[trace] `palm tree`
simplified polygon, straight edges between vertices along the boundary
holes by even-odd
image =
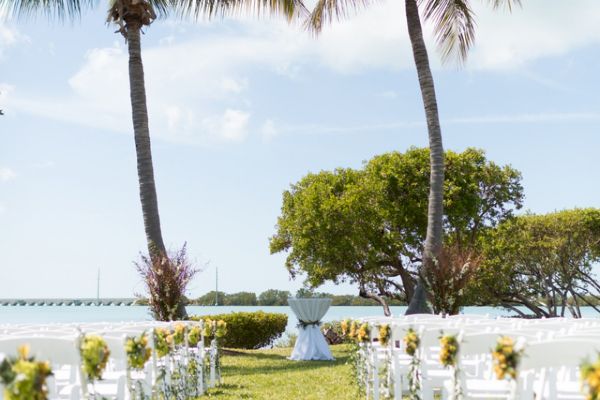
[[[162,235],[153,167],[143,64],[142,62],[140,33],[143,27],[147,27],[159,16],[166,16],[171,12],[183,17],[191,17],[197,19],[203,16],[211,17],[232,14],[242,10],[254,10],[258,13],[266,11],[284,15],[290,21],[293,17],[304,15],[307,11],[301,0],[111,0],[109,9],[107,22],[117,24],[128,45],[130,91],[140,197],[150,262],[153,264],[169,262]],[[4,7],[12,14],[18,17],[40,12],[59,19],[78,17],[83,9],[93,7],[97,2],[93,0],[0,0],[0,7]],[[177,307],[176,316],[181,318],[187,316],[182,301]]]
[[[434,82],[429,62],[428,52],[424,41],[419,10],[421,5],[424,18],[433,23],[436,40],[444,62],[455,56],[459,62],[465,61],[469,50],[474,41],[475,26],[474,17],[469,0],[409,0],[405,0],[405,11],[409,38],[412,46],[413,56],[417,72],[426,117],[430,151],[430,185],[428,209],[428,223],[422,258],[423,262],[415,292],[408,307],[407,314],[430,312],[426,299],[426,292],[423,280],[424,272],[431,268],[435,268],[436,261],[440,258],[443,242],[443,218],[444,152]],[[322,30],[323,22],[330,22],[334,18],[344,17],[349,9],[356,9],[368,4],[370,0],[318,0],[307,22],[307,27],[316,34]],[[488,0],[495,9],[503,5],[511,9],[513,4],[520,4],[520,0]]]

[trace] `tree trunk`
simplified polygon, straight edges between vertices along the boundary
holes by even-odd
[[[144,74],[141,53],[141,44],[140,35],[142,24],[140,18],[133,15],[126,19],[126,27],[129,56],[129,70],[130,92],[136,151],[139,188],[145,230],[149,255],[154,266],[167,255],[162,236],[153,168],[146,96]],[[181,300],[177,306],[176,319],[187,319],[187,313],[184,304]]]
[[[443,237],[443,201],[444,167],[444,154],[434,83],[429,63],[427,51],[423,37],[418,7],[416,0],[405,0],[407,23],[425,111],[429,138],[430,158],[430,185],[428,209],[428,222],[426,238],[423,253],[423,262],[415,293],[405,314],[426,313],[431,312],[427,304],[425,287],[423,281],[426,272],[431,268],[436,268],[435,261],[440,259]]]
[[[136,151],[139,188],[145,230],[150,258],[154,261],[167,255],[161,232],[151,150],[143,66],[142,62],[140,36],[141,22],[134,19],[127,21],[127,37],[129,56],[129,68],[130,92]]]

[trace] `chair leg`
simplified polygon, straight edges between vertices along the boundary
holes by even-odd
[[[373,400],[379,400],[380,391],[379,372],[378,357],[376,351],[372,351],[372,363],[373,367],[372,371],[373,377]]]
[[[427,379],[423,379],[422,382],[422,387],[421,391],[422,397],[423,400],[434,400],[434,395],[433,388],[430,383]]]
[[[394,400],[402,400],[402,391],[403,387],[402,382],[402,378],[400,370],[400,366],[397,358],[392,355],[393,378],[394,396]]]

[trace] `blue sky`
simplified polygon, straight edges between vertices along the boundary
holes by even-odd
[[[339,167],[357,167],[376,154],[428,144],[422,107],[400,2],[382,2],[328,29],[317,39],[277,19],[243,17],[207,22],[157,21],[142,38],[159,203],[165,242],[175,249],[187,240],[190,256],[206,269],[190,285],[193,297],[214,288],[214,267],[219,266],[222,291],[278,289],[297,290],[302,282],[290,282],[283,264],[285,255],[269,255],[268,238],[274,233],[283,191],[308,172]],[[138,196],[128,90],[126,50],[122,38],[105,25],[102,7],[74,23],[49,23],[44,19],[0,22],[0,106],[6,113],[0,120],[0,297],[46,297],[95,296],[95,273],[101,267],[103,296],[129,296],[143,289],[131,263],[146,246]],[[563,208],[600,206],[600,186],[596,177],[600,168],[600,77],[600,3],[594,1],[530,0],[510,15],[473,3],[478,17],[478,40],[465,67],[441,64],[432,41],[428,38],[446,148],[459,151],[470,146],[486,149],[489,159],[516,167],[523,172],[527,209],[541,213]],[[341,294],[355,292],[352,287],[327,285],[322,289]]]

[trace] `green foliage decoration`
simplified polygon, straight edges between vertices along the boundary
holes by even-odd
[[[171,333],[173,345],[178,346],[180,346],[184,344],[187,330],[186,325],[181,323],[179,323],[174,326],[173,332]]]
[[[165,357],[167,355],[171,352],[173,344],[173,338],[168,330],[164,328],[154,328],[154,341],[156,353],[159,358]]]
[[[391,335],[391,328],[389,324],[382,324],[378,326],[378,340],[382,347],[383,346],[388,346]]]
[[[580,366],[580,377],[582,384],[582,388],[586,396],[586,400],[600,400],[600,356],[595,362],[591,362],[588,360],[584,361]]]
[[[84,370],[89,380],[93,382],[102,378],[102,374],[106,367],[110,355],[110,351],[106,342],[103,338],[97,335],[85,335],[82,340],[80,349]]]
[[[18,356],[6,358],[0,363],[0,381],[4,387],[4,399],[9,400],[47,400],[48,396],[48,389],[46,384],[46,380],[52,373],[49,362],[37,361],[28,355],[29,351],[28,346],[21,346],[18,350]]]
[[[201,333],[202,333],[200,328],[197,324],[188,329],[188,345],[193,348],[197,346],[201,339]]]
[[[143,333],[136,337],[127,337],[125,344],[125,349],[127,357],[129,367],[136,370],[142,370],[147,362],[151,356],[151,350],[148,344],[148,337],[146,333]]]

